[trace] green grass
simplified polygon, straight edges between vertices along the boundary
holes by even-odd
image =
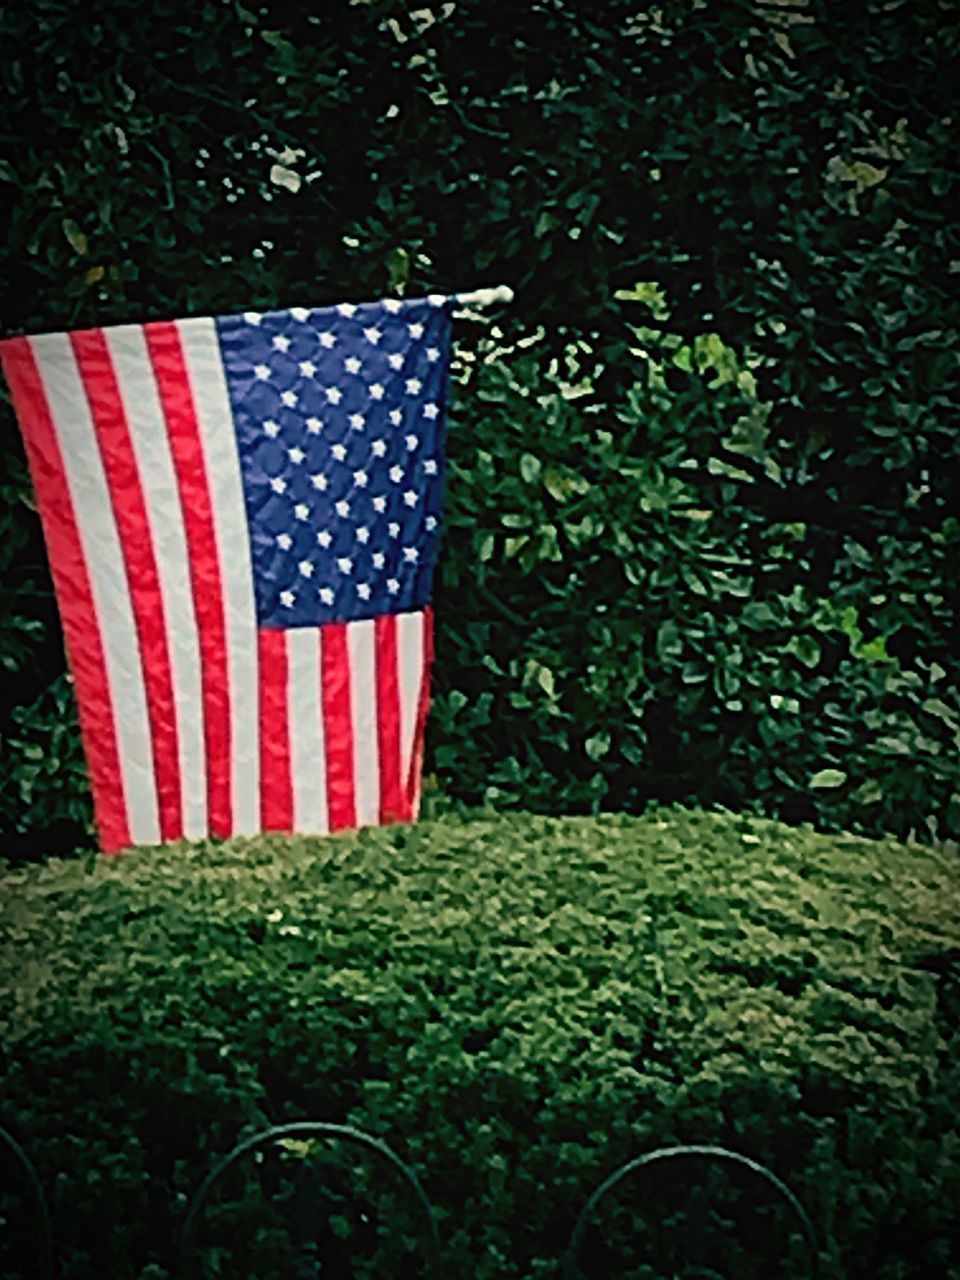
[[[639,818],[468,817],[323,839],[260,839],[136,851],[89,866],[73,859],[5,870],[0,878],[0,1033],[10,1061],[0,1115],[30,1149],[54,1195],[66,1280],[97,1274],[136,1277],[148,1261],[163,1274],[187,1197],[216,1155],[261,1124],[305,1117],[349,1121],[384,1137],[412,1164],[444,1218],[444,1245],[453,1271],[478,1278],[552,1276],[578,1204],[615,1164],[666,1142],[721,1142],[769,1164],[804,1200],[823,1242],[827,1276],[892,1280],[960,1273],[951,1218],[960,1193],[955,1120],[960,1094],[957,963],[960,947],[956,856],[919,846],[822,834],[753,818],[671,809]]]

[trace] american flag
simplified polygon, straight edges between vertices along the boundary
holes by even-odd
[[[135,844],[272,831],[319,833],[416,817],[432,649],[431,586],[439,526],[452,297],[432,297],[119,326],[6,340],[0,354],[24,440],[45,536],[76,694],[101,846],[108,853]]]

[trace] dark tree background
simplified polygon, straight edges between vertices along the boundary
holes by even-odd
[[[834,3],[667,0],[659,6],[543,0],[497,5],[470,0],[412,9],[394,0],[328,0],[317,15],[274,3],[42,0],[3,13],[0,278],[4,334],[381,295],[395,249],[410,255],[410,293],[511,282],[518,298],[495,325],[465,320],[459,332],[448,522],[438,594],[437,694],[428,757],[432,803],[484,801],[563,813],[683,798],[847,827],[945,838],[960,832],[960,700],[954,632],[960,543],[957,387],[958,20],[948,0]],[[15,423],[2,401],[1,826],[5,854],[71,848],[90,840],[84,774],[56,615]]]

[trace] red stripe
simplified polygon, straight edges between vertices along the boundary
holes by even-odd
[[[264,831],[293,831],[293,796],[288,699],[288,660],[285,631],[280,630],[260,630],[258,634],[259,664],[259,720],[261,824]]]
[[[331,831],[357,827],[354,781],[354,749],[352,715],[350,697],[350,667],[345,623],[330,623],[321,628],[321,684],[325,743],[328,822]]]
[[[423,612],[423,663],[417,715],[407,786],[408,819],[412,820],[417,816],[419,805],[426,722],[430,703],[430,688],[433,659],[433,609],[427,605]]]
[[[177,840],[183,837],[177,721],[162,594],[144,496],[118,382],[103,331],[89,330],[69,335],[91,412],[126,569],[127,583],[137,634],[145,688],[162,840]]]
[[[156,322],[143,326],[167,427],[178,484],[188,546],[193,599],[199,631],[209,827],[213,835],[227,838],[232,832],[230,690],[223,599],[216,535],[197,418],[179,334],[174,323]]]
[[[393,614],[375,618],[377,732],[380,787],[380,822],[384,824],[407,820],[408,808],[401,785],[400,704],[396,618]]]
[[[77,701],[83,741],[93,795],[96,821],[101,848],[109,854],[131,845],[111,696],[102,643],[91,586],[56,431],[34,354],[27,339],[17,338],[0,344],[0,357],[23,434],[29,466],[40,513]]]

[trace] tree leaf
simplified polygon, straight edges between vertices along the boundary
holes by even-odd
[[[541,472],[541,461],[530,453],[525,453],[521,455],[520,468],[521,475],[524,481],[529,484],[535,483],[539,479]]]
[[[841,786],[846,782],[847,778],[846,772],[833,768],[825,768],[812,775],[809,782],[810,787],[816,789],[829,789]]]
[[[597,761],[604,757],[609,751],[611,743],[611,738],[609,732],[602,732],[588,738],[585,743],[585,748],[587,756],[592,760]]]
[[[302,184],[302,178],[300,174],[284,165],[276,163],[270,169],[269,178],[272,183],[294,193],[298,192]]]
[[[86,254],[88,250],[88,239],[77,223],[72,218],[64,218],[61,223],[63,232],[68,242],[75,252],[81,256]]]

